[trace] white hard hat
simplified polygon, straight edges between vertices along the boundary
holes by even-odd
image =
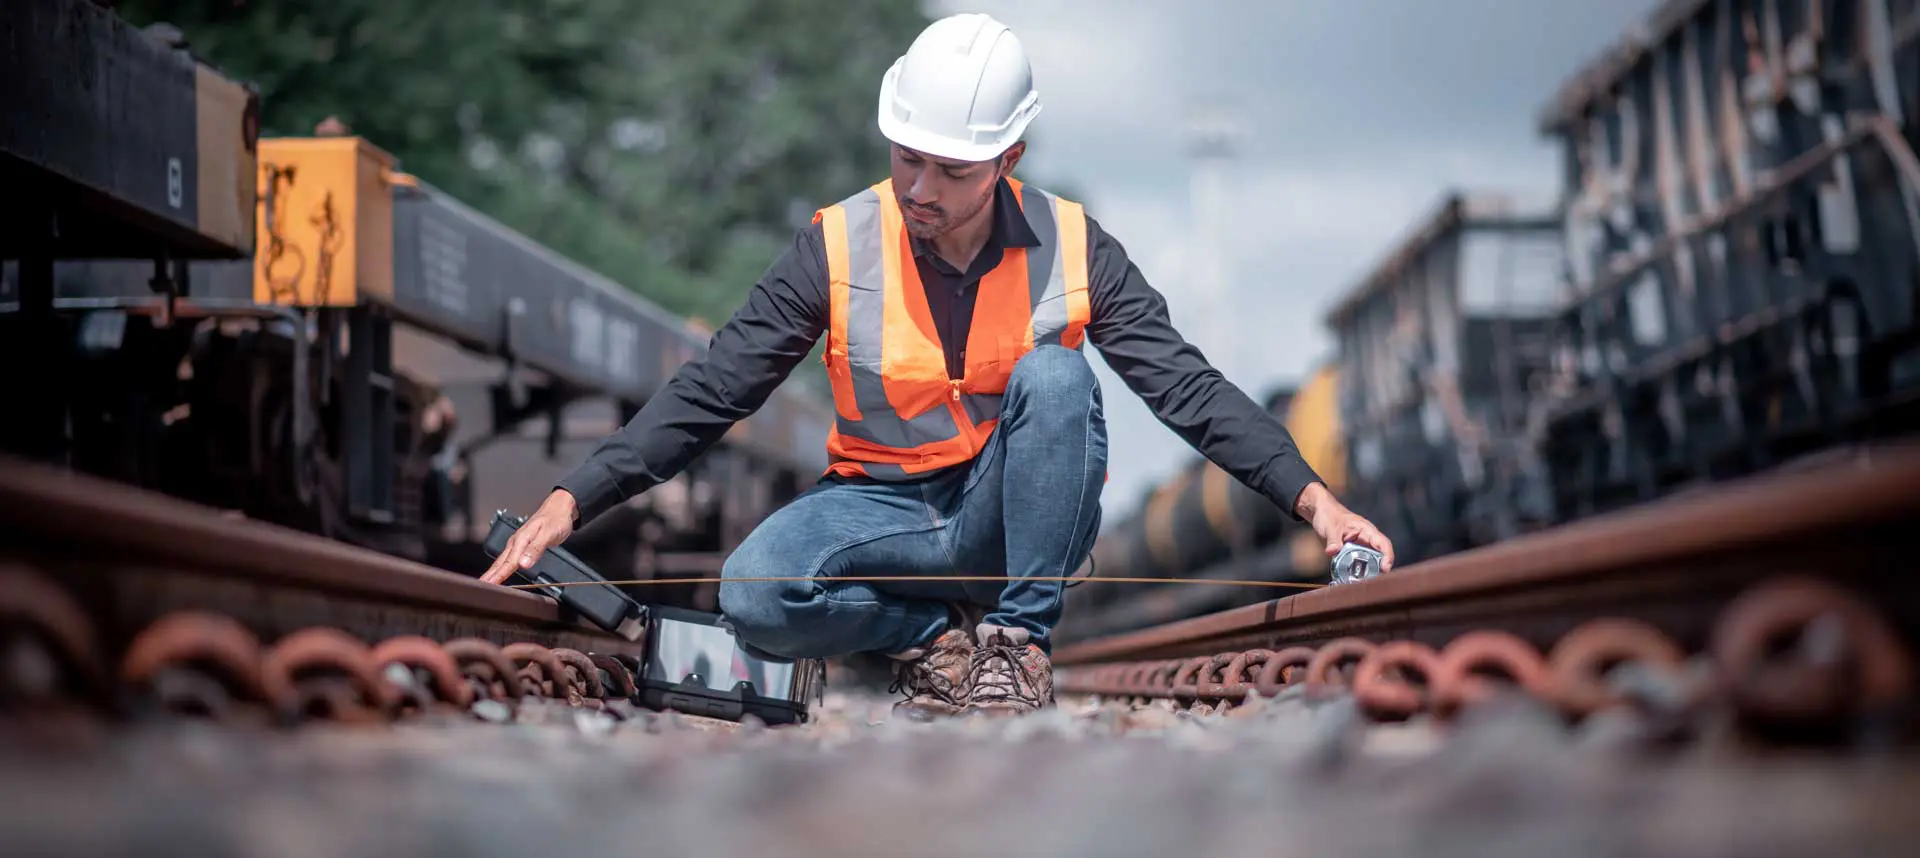
[[[882,134],[897,144],[936,156],[972,162],[994,159],[1017,141],[1041,108],[1028,58],[1018,38],[1003,24],[987,15],[970,13],[950,16],[930,24],[886,73],[879,96],[878,122]]]

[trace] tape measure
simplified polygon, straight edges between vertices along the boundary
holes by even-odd
[[[1330,583],[1336,585],[1351,583],[1379,576],[1381,572],[1382,555],[1379,551],[1357,543],[1349,542],[1344,544],[1332,561],[1332,570]]]

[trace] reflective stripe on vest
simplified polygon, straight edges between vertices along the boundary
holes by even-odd
[[[1056,344],[1079,350],[1089,317],[1086,224],[1083,206],[1013,180],[1008,180],[1040,244],[1034,248],[1007,248],[1000,263],[980,280],[966,348],[963,378],[951,380],[891,183],[888,179],[814,215],[823,230],[830,282],[830,321],[824,360],[832,386],[837,420],[828,437],[829,473],[900,479],[970,461],[979,453],[997,422],[1002,398],[1014,364],[1037,345]]]

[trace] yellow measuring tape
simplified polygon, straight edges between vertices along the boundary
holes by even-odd
[[[1077,582],[1094,581],[1112,583],[1172,583],[1310,590],[1326,587],[1324,583],[1260,581],[1229,579],[1206,579],[1099,576],[1027,576],[1019,577],[975,575],[959,576],[935,575],[911,576],[866,576],[762,576],[723,578],[719,577],[635,579],[541,584],[521,584],[503,585],[512,589],[539,590],[556,587],[589,586],[603,583],[617,585],[661,585],[736,582],[808,582],[817,580],[835,582],[1009,582],[1016,580],[1039,582]]]

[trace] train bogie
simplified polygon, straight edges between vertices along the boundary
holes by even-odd
[[[0,8],[0,129],[0,339],[0,359],[9,367],[34,369],[7,373],[0,388],[10,412],[0,424],[0,447],[38,458],[58,457],[68,428],[60,413],[72,390],[65,379],[80,370],[64,358],[77,337],[97,342],[118,335],[112,327],[84,329],[54,310],[58,261],[78,259],[141,259],[138,289],[147,310],[165,313],[182,287],[183,259],[243,259],[252,251],[252,202],[258,107],[256,91],[190,56],[164,28],[141,32],[98,4],[70,0],[18,0]]]

